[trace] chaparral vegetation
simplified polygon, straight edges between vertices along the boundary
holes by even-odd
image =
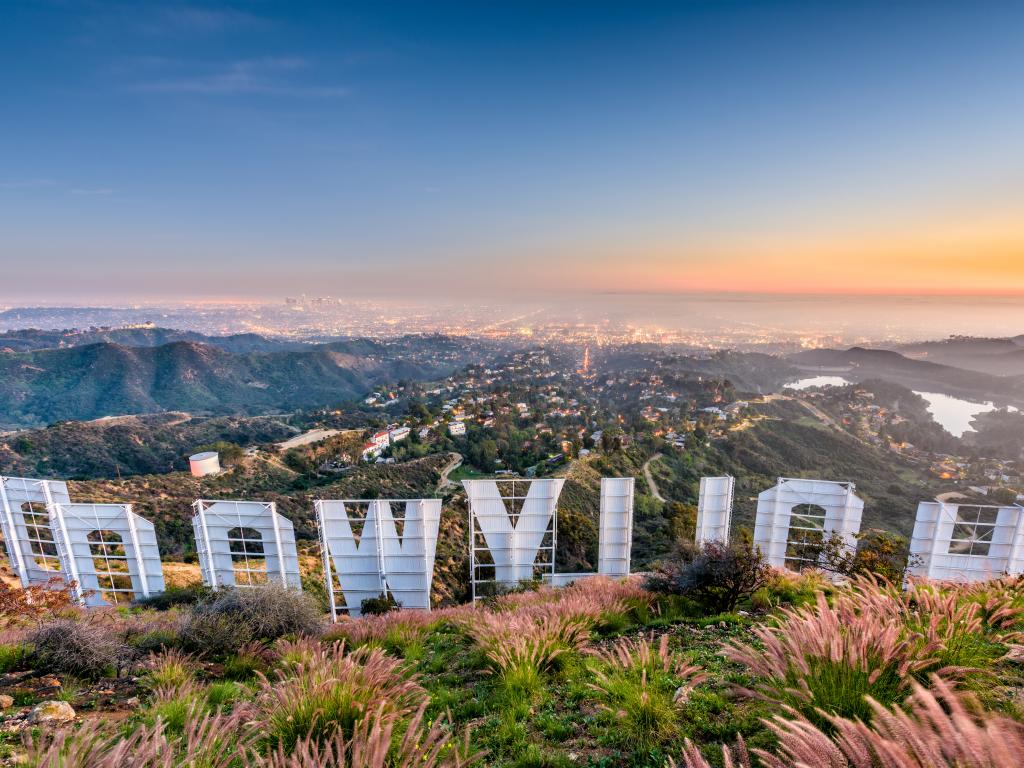
[[[3,587],[0,638],[0,763],[21,768],[232,768],[557,766],[738,766],[846,768],[1018,765],[1024,747],[1024,581],[1003,579],[972,585],[913,582],[904,589],[873,575],[858,575],[835,587],[819,572],[790,573],[772,570],[741,544],[735,553],[715,548],[647,577],[615,581],[595,576],[560,589],[531,585],[483,601],[424,613],[398,609],[330,625],[313,598],[275,588],[209,594],[200,589],[149,606],[83,611],[56,592]]]

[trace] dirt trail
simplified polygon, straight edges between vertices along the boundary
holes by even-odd
[[[442,469],[438,486],[439,491],[449,486],[458,487],[456,483],[449,481],[449,475],[463,463],[463,457],[457,453],[451,453],[452,457],[448,464]]]
[[[643,466],[643,470],[646,481],[651,494],[655,498],[659,501],[663,502],[667,501],[661,494],[650,470],[650,464],[654,461],[662,457],[662,453],[656,453],[647,460]]]

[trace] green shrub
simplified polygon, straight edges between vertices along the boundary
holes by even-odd
[[[170,629],[155,629],[141,634],[131,640],[130,645],[142,654],[157,653],[170,649],[178,645],[180,639],[178,632]]]
[[[154,594],[136,602],[139,607],[163,611],[180,606],[191,606],[210,599],[212,592],[210,588],[202,583],[195,583],[184,586],[167,588],[164,592]]]
[[[186,620],[182,627],[179,637],[181,646],[187,650],[210,658],[220,658],[234,653],[253,640],[252,629],[246,624],[228,615],[216,613],[197,608]]]
[[[266,672],[269,666],[262,647],[257,644],[250,644],[239,649],[237,653],[228,656],[224,661],[223,672],[225,679],[237,681],[244,681],[255,677],[258,672]]]
[[[361,611],[363,615],[381,615],[401,608],[401,604],[397,602],[391,594],[382,594],[377,597],[364,599],[361,603]]]
[[[31,650],[29,645],[17,644],[4,644],[0,645],[0,674],[2,674],[19,669],[24,665]]]
[[[152,667],[148,676],[150,684],[155,688],[180,688],[194,679],[195,666],[193,659],[189,656],[176,650],[171,650],[155,656],[152,660]]]
[[[248,689],[239,683],[232,681],[219,681],[210,684],[206,690],[206,703],[213,709],[227,709],[246,696]]]

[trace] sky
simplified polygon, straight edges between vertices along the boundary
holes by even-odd
[[[558,2],[335,2],[165,3],[1,0],[0,25],[0,301],[134,300],[178,297],[283,297],[286,293],[467,296],[621,292],[745,291],[783,293],[1024,294],[1024,4],[990,2]]]

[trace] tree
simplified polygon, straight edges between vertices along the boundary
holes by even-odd
[[[844,538],[835,533],[827,537],[817,546],[804,548],[805,556],[816,560],[816,568],[847,577],[866,575],[877,575],[894,584],[902,584],[910,560],[908,541],[900,535],[879,529],[869,529],[856,535],[857,545],[851,549]]]

